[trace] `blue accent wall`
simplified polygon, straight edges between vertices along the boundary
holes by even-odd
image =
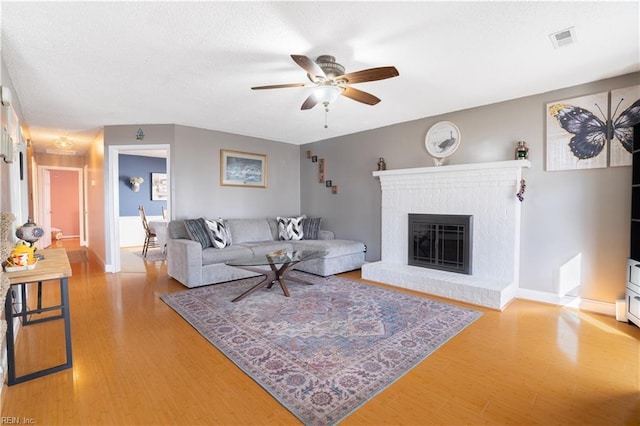
[[[162,207],[166,207],[167,203],[165,200],[159,201],[155,201],[151,200],[151,173],[166,173],[166,158],[162,158],[120,154],[118,159],[119,165],[119,212],[120,216],[138,216],[138,206],[143,204],[147,216],[160,216],[162,213]],[[144,180],[138,193],[131,190],[130,177],[142,177]]]

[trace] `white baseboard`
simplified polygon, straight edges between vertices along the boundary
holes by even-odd
[[[616,313],[616,307],[615,303],[605,302],[589,299],[582,298],[578,296],[561,296],[554,294],[532,290],[524,289],[518,289],[517,298],[530,300],[557,305],[572,308],[598,313],[615,317]]]

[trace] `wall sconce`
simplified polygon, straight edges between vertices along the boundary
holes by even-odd
[[[140,186],[144,181],[145,180],[141,177],[132,177],[131,179],[130,177],[131,188],[133,192],[137,192],[140,190]]]

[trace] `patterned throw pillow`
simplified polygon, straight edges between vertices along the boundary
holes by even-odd
[[[201,245],[203,249],[211,246],[211,241],[208,234],[208,228],[203,217],[198,219],[189,219],[185,220],[185,226],[188,234],[191,240],[198,241]]]
[[[316,240],[318,239],[322,218],[304,218],[302,221],[303,236],[305,240]]]
[[[215,220],[208,220],[204,219],[207,226],[208,235],[214,248],[220,249],[230,245],[231,241],[230,236],[226,228],[222,219]]]
[[[301,240],[303,236],[302,224],[301,223],[305,216],[301,216],[299,217],[286,218],[282,217],[277,217],[279,240]]]

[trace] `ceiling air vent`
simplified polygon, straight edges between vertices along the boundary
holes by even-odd
[[[45,152],[49,154],[62,155],[66,155],[70,156],[77,155],[77,151],[57,149],[47,148]]]
[[[575,43],[575,30],[574,26],[569,28],[565,29],[552,34],[549,36],[554,47],[556,49]]]

